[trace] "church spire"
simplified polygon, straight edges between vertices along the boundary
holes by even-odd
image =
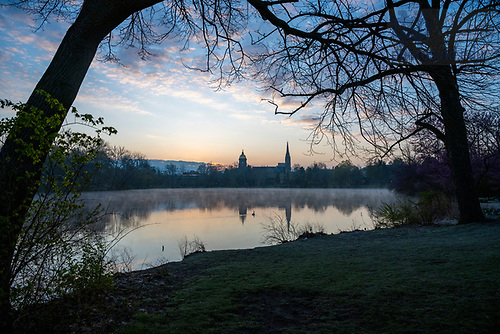
[[[287,144],[285,158],[285,167],[287,171],[290,171],[291,169],[291,159],[289,151],[289,145],[287,141]]]

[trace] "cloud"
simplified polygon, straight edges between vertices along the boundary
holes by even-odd
[[[168,141],[169,139],[163,136],[154,135],[150,134],[145,134],[145,137],[148,138],[160,141]]]
[[[28,15],[24,11],[8,6],[2,6],[2,12],[0,12],[0,30],[10,30],[17,27],[22,26],[30,26],[34,23],[33,18]]]
[[[48,55],[50,55],[50,60],[56,51],[60,44],[60,40],[43,40],[37,39],[36,47],[41,50],[47,51]]]
[[[8,46],[3,49],[5,53],[11,56],[14,56],[19,57],[19,55],[23,56],[23,57],[27,56],[27,53],[25,49],[21,49],[16,47]],[[2,52],[1,49],[0,52]]]
[[[258,116],[253,113],[239,113],[235,112],[230,114],[229,117],[241,120],[252,120],[259,119],[257,120],[265,121],[265,120],[262,116]]]
[[[231,100],[231,95],[225,92],[217,93],[213,92],[201,75],[183,67],[179,68],[170,68],[165,66],[161,72],[160,69],[151,70],[149,65],[143,65],[142,62],[136,62],[134,66],[125,67],[113,64],[105,63],[105,64],[95,61],[92,66],[93,68],[92,80],[103,84],[112,85],[119,84],[123,90],[120,94],[126,91],[136,95],[142,92],[151,96],[162,97],[168,96],[194,104],[208,106],[212,109],[224,111],[234,109],[231,105],[224,101]],[[173,64],[166,64],[170,66]]]
[[[154,114],[141,108],[138,103],[122,96],[117,96],[112,94],[108,94],[109,91],[98,92],[95,90],[87,90],[87,91],[80,93],[76,100],[75,105],[84,104],[88,104],[92,106],[97,107],[102,109],[111,110],[115,113],[126,113],[131,114],[146,115],[150,116]]]

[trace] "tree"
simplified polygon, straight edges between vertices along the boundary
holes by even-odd
[[[473,113],[467,115],[470,136],[469,139],[471,150],[473,169],[478,185],[480,196],[500,196],[500,112],[493,114]]]
[[[470,111],[465,114],[465,120],[468,131],[468,137],[474,180],[477,185],[479,197],[495,196],[498,192],[499,181],[500,145],[500,113],[485,113]],[[414,153],[413,161],[409,164],[414,164],[417,168],[418,175],[417,179],[419,183],[425,182],[433,188],[451,194],[452,190],[450,186],[450,173],[447,161],[446,153],[444,147],[441,143],[436,143],[434,139],[427,133],[421,133],[410,140],[411,148]],[[408,182],[407,179],[402,182]]]
[[[77,123],[90,126],[96,129],[95,137],[65,129],[53,137],[46,132],[55,118],[44,118],[44,112],[33,108],[27,111],[23,104],[14,104],[7,100],[0,100],[2,108],[9,107],[18,112],[14,118],[0,120],[0,144],[9,135],[16,134],[19,130],[19,123],[33,127],[43,149],[51,141],[50,153],[44,164],[41,179],[35,185],[40,185],[36,198],[30,204],[17,238],[13,246],[11,263],[8,271],[2,271],[2,278],[8,287],[10,302],[15,304],[18,312],[27,306],[45,301],[93,284],[100,285],[94,279],[100,280],[105,271],[104,259],[106,247],[99,236],[92,230],[91,225],[97,222],[101,213],[99,208],[93,209],[84,206],[79,197],[82,190],[91,180],[98,166],[96,159],[102,144],[101,133],[105,132],[109,134],[117,132],[113,128],[101,126],[104,121],[88,114],[80,115],[73,109]],[[17,143],[21,154],[38,161],[44,152],[40,148],[34,147],[20,139]],[[0,233],[9,235],[12,231],[12,224],[5,220],[0,227]],[[50,98],[46,93],[40,92],[51,105],[58,108],[58,102]],[[8,314],[2,314],[2,323],[5,318]]]
[[[165,166],[165,171],[167,175],[172,176],[177,174],[178,172],[178,168],[175,164],[171,163]]]
[[[115,40],[114,29],[123,45],[138,45],[141,57],[148,57],[147,44],[160,41],[171,35],[185,35],[191,38],[198,30],[206,33],[198,37],[207,45],[207,54],[216,60],[215,49],[221,46],[221,40],[210,36],[228,36],[233,33],[225,22],[228,18],[225,13],[230,12],[236,16],[237,12],[232,12],[231,1],[221,1],[222,7],[215,3],[216,12],[209,12],[204,2],[165,1],[155,0],[87,0],[83,1],[63,0],[13,0],[5,2],[26,10],[39,16],[44,24],[52,14],[72,22],[51,62],[26,103],[25,110],[28,114],[34,110],[42,111],[40,122],[43,126],[44,138],[38,136],[39,127],[32,124],[23,124],[22,120],[18,121],[4,142],[0,152],[0,224],[2,228],[0,235],[0,302],[1,326],[7,329],[11,326],[11,307],[9,301],[10,287],[8,281],[12,270],[11,264],[16,242],[25,218],[37,190],[44,163],[53,142],[76,96],[90,65],[100,46],[112,46]],[[56,103],[47,102],[44,96],[40,95],[38,91],[46,91]],[[112,59],[116,58],[110,48],[103,58]],[[220,34],[214,22],[219,22],[226,27]],[[232,48],[235,44],[227,37],[228,48]],[[32,148],[37,154],[28,154],[27,148]],[[163,27],[164,31],[155,30],[155,21],[158,27]],[[198,20],[195,13],[208,20]],[[148,13],[141,12],[146,8],[150,8]]]
[[[348,161],[343,161],[336,166],[333,173],[333,181],[336,187],[345,188],[353,188],[359,186],[361,179],[361,174],[357,166],[353,165],[351,161],[347,160]]]
[[[365,186],[374,187],[390,187],[393,175],[394,166],[393,164],[387,165],[384,161],[378,160],[374,161],[369,161],[366,167],[362,169],[365,175],[365,179],[364,180]]]
[[[441,141],[446,149],[462,223],[484,219],[476,192],[472,172],[464,113],[468,109],[483,113],[498,113],[500,42],[500,2],[493,0],[400,0],[374,1],[370,4],[345,0],[331,1],[277,1],[247,0],[275,30],[270,34],[268,27],[258,33],[256,40],[267,48],[256,60],[264,70],[256,75],[269,84],[279,97],[298,100],[298,107],[289,112],[279,110],[276,101],[276,113],[293,114],[319,100],[326,100],[324,111],[318,118],[312,141],[317,141],[330,134],[342,138],[342,145],[335,144],[337,150],[352,154],[358,141],[357,133],[375,148],[375,153],[385,154],[416,134],[425,131],[432,133],[435,141]]]
[[[332,182],[332,170],[328,169],[327,168],[326,164],[321,162],[317,163],[316,162],[307,167],[305,175],[307,182],[308,187],[318,188],[322,188],[331,186]]]
[[[21,120],[15,125],[16,131],[10,132],[2,147],[0,154],[0,200],[3,204],[0,208],[0,223],[2,227],[0,235],[1,250],[0,255],[0,314],[2,314],[1,326],[8,329],[11,325],[11,306],[9,300],[10,291],[9,280],[12,269],[11,265],[16,243],[30,205],[37,190],[44,163],[53,142],[64,121],[67,111],[74,101],[79,88],[101,42],[114,28],[132,14],[159,1],[146,0],[142,1],[84,1],[78,16],[66,34],[52,61],[27,102],[25,109],[28,113],[34,109],[43,111],[41,122],[44,128],[45,138],[38,137],[36,131],[41,131],[31,124],[23,124]],[[18,4],[32,10],[39,10],[44,15],[53,10],[71,10],[75,1],[45,1],[45,4],[37,1],[19,1]],[[44,91],[60,103],[49,103],[38,91]],[[38,154],[27,154],[26,148],[33,148]]]

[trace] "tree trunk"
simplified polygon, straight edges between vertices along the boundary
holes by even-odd
[[[35,88],[27,103],[27,107],[34,107],[43,111],[45,117],[59,115],[59,122],[46,130],[53,134],[60,130],[68,109],[72,105],[102,39],[128,17],[135,12],[156,4],[161,0],[85,0],[80,12],[73,25],[69,28],[49,66]],[[20,135],[9,135],[0,152],[0,280],[0,329],[9,329],[12,325],[12,311],[10,301],[10,289],[12,277],[11,264],[17,239],[30,205],[36,193],[44,162],[52,143],[34,135],[34,129],[17,123]],[[35,92],[41,89],[64,105],[65,111],[50,107],[42,96]],[[19,139],[42,152],[41,159],[21,153]]]
[[[481,209],[473,176],[466,128],[464,118],[464,109],[461,104],[458,86],[455,76],[451,73],[451,68],[447,66],[439,66],[436,70],[431,72],[431,74],[438,88],[441,101],[441,113],[445,127],[445,142],[449,165],[454,183],[456,197],[460,214],[459,223],[467,223],[481,221],[485,219]]]

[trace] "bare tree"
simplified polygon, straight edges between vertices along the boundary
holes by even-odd
[[[362,2],[344,0],[330,1],[289,0],[277,1],[247,0],[274,29],[271,33],[267,27],[254,36],[254,42],[264,45],[267,51],[255,58],[263,70],[257,75],[270,85],[278,97],[299,100],[296,110],[283,111],[276,106],[276,113],[294,114],[318,101],[325,102],[324,112],[316,118],[317,124],[313,134],[313,141],[318,141],[333,134],[336,149],[349,153],[354,151],[359,139],[353,133],[358,133],[375,148],[375,152],[383,155],[418,133],[427,131],[444,144],[455,185],[461,223],[483,220],[483,216],[473,181],[464,115],[466,109],[488,113],[498,113],[500,45],[500,3],[496,0],[394,0]],[[335,138],[342,138],[342,146],[335,142]]]

